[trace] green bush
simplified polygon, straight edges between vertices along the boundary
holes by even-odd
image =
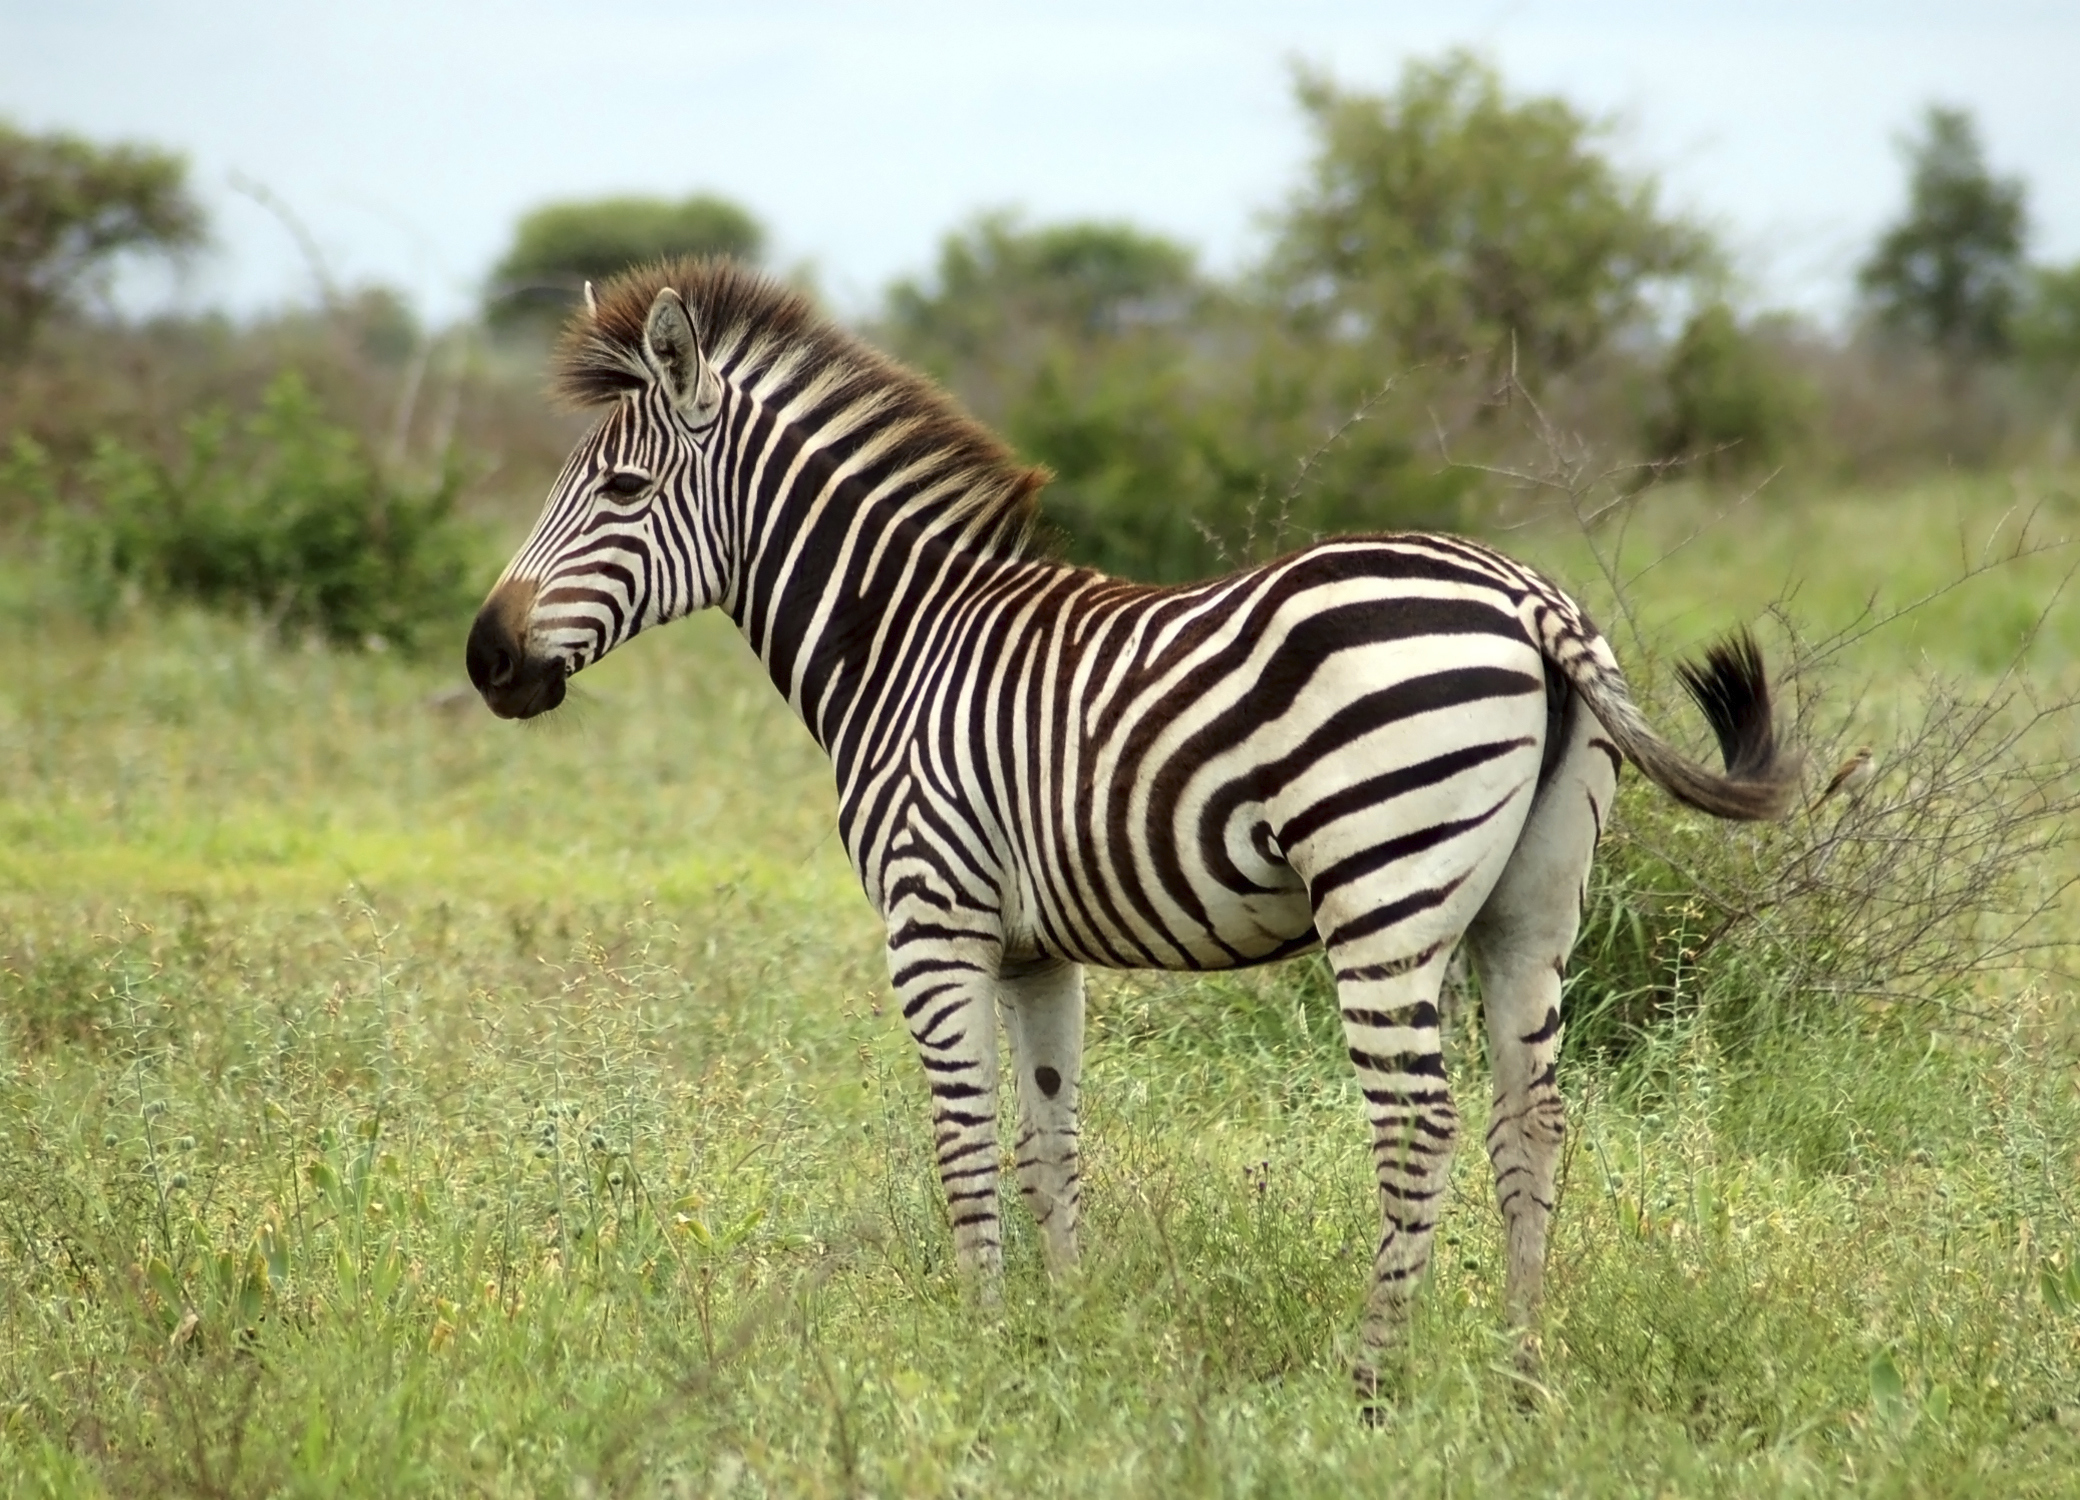
[[[40,496],[59,572],[88,615],[104,625],[133,597],[192,600],[214,608],[248,608],[285,635],[315,633],[334,645],[419,645],[428,626],[460,620],[472,602],[465,578],[471,553],[468,534],[452,512],[461,477],[452,464],[424,491],[398,485],[355,434],[328,421],[300,376],[291,371],[273,381],[255,411],[242,419],[216,408],[188,421],[176,459],[165,463],[114,440],[102,440],[87,460],[66,474],[31,439],[17,438],[9,466],[13,485]]]
[[[1474,473],[1421,460],[1410,427],[1422,400],[1382,401],[1378,352],[1323,348],[1290,338],[1279,315],[1204,281],[1184,247],[1121,224],[1079,223],[1029,227],[1002,215],[986,217],[946,238],[935,277],[895,287],[879,337],[942,381],[1019,452],[1054,475],[1040,502],[1053,542],[1072,561],[1146,581],[1176,581],[1206,576],[1331,532],[1460,526]]]
[[[1857,1026],[1894,1011],[1916,1026],[1944,1013],[1969,1014],[1998,975],[2030,967],[2047,945],[2041,921],[2066,898],[2073,879],[2049,874],[2080,805],[2071,753],[2056,730],[2075,707],[2069,696],[2041,703],[2014,689],[1982,696],[1936,679],[1920,682],[1867,786],[1829,795],[1828,771],[1852,750],[1845,728],[1856,707],[1829,690],[1830,659],[1847,633],[1817,646],[1797,641],[1777,693],[1792,712],[1779,734],[1808,753],[1810,802],[1781,823],[1730,827],[1678,806],[1636,777],[1626,780],[1592,876],[1582,932],[1570,969],[1568,1047],[1575,1056],[1630,1057],[1664,1028],[1702,1021],[1727,1053],[1742,1055],[1813,1027]],[[1658,721],[1677,721],[1674,705],[1663,705]]]
[[[1753,332],[1742,328],[1728,305],[1714,302],[1691,317],[1661,371],[1665,403],[1649,420],[1645,434],[1653,457],[1660,462],[1690,461],[1715,476],[1762,469],[1777,463],[1806,430],[1809,392],[1779,364]]]
[[[2016,350],[2031,371],[2055,381],[2069,380],[2080,371],[2080,260],[2067,265],[2032,267],[2015,333]]]

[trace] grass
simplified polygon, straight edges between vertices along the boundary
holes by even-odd
[[[1524,1405],[1499,1325],[1500,1231],[1478,1149],[1461,1153],[1399,1412],[1379,1431],[1356,1422],[1345,1373],[1374,1225],[1361,1117],[1317,964],[1230,978],[1104,977],[1095,986],[1087,1096],[1087,1269],[1055,1286],[1013,1202],[1003,1305],[973,1307],[951,1271],[915,1060],[886,999],[878,932],[832,834],[828,770],[720,620],[690,621],[587,672],[573,715],[524,731],[450,698],[455,664],[281,649],[242,624],[190,614],[133,618],[103,637],[48,609],[35,578],[0,573],[0,614],[20,638],[0,704],[0,1489],[16,1494],[1347,1494],[2075,1494],[2080,1484],[2080,1027],[2067,980],[2017,975],[1977,1021],[1867,1005],[1803,1013],[1736,1047],[1703,1009],[1667,1021],[1619,1067],[1569,1061],[1574,1129],[1551,1262],[1548,1391]],[[1685,548],[1638,586],[1652,628],[1703,635],[1761,603],[1793,567],[1812,567],[1806,607],[1820,621],[2005,502],[1959,488],[1774,511],[1741,542]],[[1979,673],[2048,587],[2034,563],[1972,584],[1943,628],[1889,633],[1857,660],[1887,686],[1918,661]],[[1470,1143],[1485,1123],[1479,1060],[1463,1042],[1454,1061]],[[1582,578],[1566,540],[1530,536],[1520,550]],[[1888,503],[1882,546],[1838,547]],[[2072,670],[2063,633],[2034,662],[2052,679]]]

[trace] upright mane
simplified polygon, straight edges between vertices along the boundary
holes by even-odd
[[[657,293],[668,285],[678,291],[693,317],[704,354],[731,383],[744,388],[771,382],[790,393],[814,387],[818,411],[832,412],[871,402],[877,430],[902,429],[889,455],[888,472],[929,460],[937,492],[953,477],[970,544],[996,554],[1017,555],[1031,531],[1047,471],[1022,465],[994,433],[967,413],[948,392],[833,323],[796,291],[724,258],[685,258],[635,267],[611,280],[597,294],[596,311],[578,310],[566,324],[553,361],[552,391],[579,409],[608,405],[655,379],[642,357],[645,321]]]

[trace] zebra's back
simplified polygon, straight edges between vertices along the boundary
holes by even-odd
[[[1347,887],[1387,868],[1416,891],[1478,879],[1471,845],[1506,855],[1534,795],[1552,715],[1529,603],[1580,618],[1557,590],[1486,549],[1451,537],[1391,536],[1327,542],[1230,578],[1170,589],[1136,588],[1061,569],[1040,590],[1007,590],[1002,608],[975,611],[973,656],[991,669],[958,671],[962,690],[905,683],[925,706],[906,726],[924,784],[960,789],[1000,871],[1006,952],[1126,967],[1217,968],[1260,962],[1307,948]]]

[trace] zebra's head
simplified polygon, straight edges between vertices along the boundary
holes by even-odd
[[[568,678],[634,634],[717,602],[723,573],[706,526],[701,499],[708,488],[705,454],[724,407],[725,383],[702,350],[693,317],[680,293],[668,284],[651,299],[638,338],[575,328],[571,341],[611,352],[616,362],[613,402],[603,419],[570,456],[531,533],[481,607],[468,638],[466,658],[470,679],[495,714],[526,719],[560,705]],[[588,284],[586,323],[600,324],[601,312]]]

